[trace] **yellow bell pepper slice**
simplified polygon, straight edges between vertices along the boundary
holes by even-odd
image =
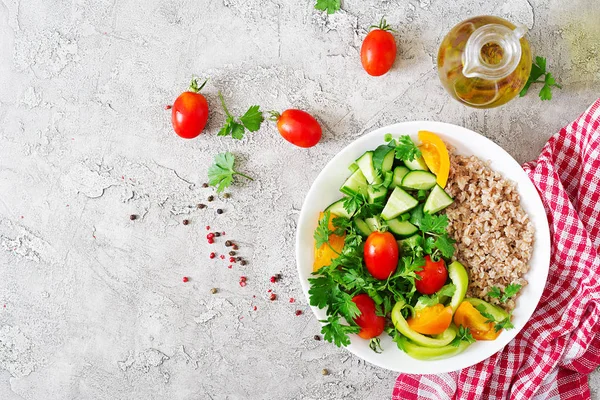
[[[441,138],[434,133],[426,131],[418,131],[418,137],[422,143],[419,148],[426,163],[431,172],[435,174],[437,178],[437,183],[443,188],[445,187],[448,179],[450,164],[449,154],[445,145]]]
[[[346,235],[340,236],[333,234],[329,234],[329,244],[324,244],[319,248],[315,248],[315,260],[313,266],[313,271],[316,271],[324,266],[330,265],[332,260],[338,257],[339,253],[341,253],[343,249]],[[331,213],[328,223],[329,230],[334,230],[333,219],[337,217],[335,214]],[[324,218],[325,215],[322,211],[319,215],[319,220]]]

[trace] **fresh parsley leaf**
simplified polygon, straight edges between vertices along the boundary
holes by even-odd
[[[419,297],[418,302],[425,306],[433,306],[443,301],[442,297],[452,297],[457,287],[451,283],[449,284],[445,285],[437,292],[429,296],[425,295]]]
[[[334,315],[330,315],[327,320],[321,320],[321,322],[327,323],[322,328],[321,332],[324,336],[324,340],[334,344],[339,347],[346,346],[350,344],[350,339],[347,334],[354,333],[358,333],[360,329],[358,326],[353,326],[345,325],[341,324],[339,316]]]
[[[423,211],[423,206],[424,205],[420,204],[411,211],[409,220],[412,224],[417,226],[420,227],[421,225],[424,214]]]
[[[439,303],[439,297],[435,294],[431,294],[433,295],[423,295],[418,298],[418,303],[419,303],[425,306],[433,306]]]
[[[405,160],[410,161],[421,157],[421,152],[415,144],[408,135],[402,135],[397,141],[395,149],[395,155],[396,159]]]
[[[245,128],[252,132],[258,131],[264,119],[262,112],[260,110],[260,105],[252,105],[240,119],[241,123],[243,124]]]
[[[227,152],[223,153],[220,153],[215,156],[214,164],[209,167],[208,171],[209,185],[217,187],[217,192],[220,193],[232,183],[234,175],[239,175],[253,181],[253,178],[239,172],[234,169],[235,157],[232,153]]]
[[[500,290],[497,286],[492,286],[486,295],[492,298],[499,298],[503,295],[502,294]]]
[[[444,233],[436,238],[434,245],[441,253],[443,257],[450,259],[454,254],[455,249],[453,245],[456,241],[449,237],[447,233]]]
[[[315,244],[316,248],[320,248],[324,244],[328,243],[329,239],[329,235],[332,233],[329,229],[330,212],[326,211],[323,217],[319,220],[318,225],[314,233]]]
[[[504,294],[501,299],[502,302],[506,302],[509,298],[514,296],[519,292],[522,287],[522,285],[518,284],[509,284],[505,289]]]
[[[456,347],[458,347],[459,346],[461,341],[465,341],[469,343],[474,343],[475,341],[469,329],[461,325],[460,325],[458,329],[458,333],[454,340],[449,344]]]
[[[433,251],[435,248],[435,238],[433,237],[427,237],[423,242],[423,250],[425,254],[427,254],[431,255]]]
[[[546,72],[546,59],[538,56],[532,64],[532,67],[530,75],[526,84],[520,93],[520,97],[522,97],[526,94],[533,83],[543,83],[544,85],[540,91],[539,96],[541,100],[552,100],[552,88],[556,87],[560,89],[563,87],[558,84],[550,72]],[[543,75],[544,79],[539,80]]]
[[[361,315],[361,313],[356,304],[352,300],[352,296],[347,293],[343,292],[339,292],[339,296],[336,296],[336,301],[335,305],[338,312],[348,321],[350,321],[357,317]]]
[[[325,11],[327,11],[327,14],[332,14],[339,10],[341,6],[341,1],[339,0],[317,0],[314,8],[318,10]]]
[[[226,106],[221,92],[218,93],[223,109],[227,116],[225,124],[219,131],[217,135],[220,136],[226,136],[230,135],[235,139],[241,140],[244,136],[246,128],[251,132],[257,131],[260,127],[264,119],[263,115],[258,105],[254,105],[249,108],[244,115],[239,118],[239,123],[229,111]]]
[[[501,331],[499,330],[504,329],[509,330],[514,328],[514,326],[510,320],[510,316],[509,316],[496,324],[495,327],[494,326],[496,332]]]
[[[446,234],[446,229],[448,225],[448,218],[446,214],[438,215],[424,213],[419,226],[422,231],[427,233],[442,234]]]
[[[338,236],[343,236],[348,231],[352,229],[352,222],[350,219],[343,217],[337,217],[333,218],[333,219],[332,223],[335,228],[333,232],[333,234],[334,234]]]
[[[479,304],[479,305],[475,307],[477,311],[479,311],[480,314],[487,319],[486,323],[493,322],[491,323],[495,322],[495,319],[491,314],[487,313],[487,311],[485,305],[481,304]]]
[[[346,211],[351,215],[357,214],[362,208],[366,205],[367,201],[365,197],[362,193],[355,193],[343,199],[343,206]]]
[[[383,350],[380,343],[380,340],[377,336],[376,338],[372,338],[369,343],[369,346],[371,350],[378,354],[382,353]]]

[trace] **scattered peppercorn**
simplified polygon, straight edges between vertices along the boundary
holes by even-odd
[[[208,241],[209,244],[213,244],[214,243],[214,239],[213,238],[209,238]]]
[[[172,106],[171,105],[167,105],[163,108],[166,110],[168,110],[172,108]]]
[[[197,207],[198,209],[202,209],[206,208],[206,205],[202,203],[198,204]]]
[[[206,226],[206,230],[210,230],[210,226]]]
[[[295,314],[296,316],[300,316],[302,313],[302,311],[300,310],[296,310]]]
[[[272,301],[276,300],[277,297],[275,293],[271,293],[269,299]]]
[[[231,197],[230,193],[225,193],[224,196],[224,198],[228,198],[227,199]]]
[[[255,311],[257,311],[257,306],[254,306],[253,309]]]
[[[314,335],[314,340],[319,341],[321,340],[321,337],[318,335]]]
[[[295,300],[292,296],[289,300],[290,303],[295,303]]]
[[[210,292],[213,294],[215,294],[219,291],[215,288],[211,288]]]
[[[247,261],[245,260],[241,260],[240,264],[243,266],[247,265]]]
[[[232,250],[238,250],[238,247],[235,243],[232,248],[234,249]]]
[[[186,219],[185,219],[182,221],[183,225],[188,225],[190,221]]]
[[[223,255],[220,255],[221,260],[222,259],[225,259],[225,255],[221,254]]]
[[[241,287],[245,287],[246,286],[246,282],[244,281],[240,281],[239,283]]]
[[[184,276],[182,280],[184,281],[182,282],[188,282],[189,280],[189,278]]]
[[[324,376],[329,375],[329,371],[326,369],[324,369],[320,372],[322,372],[322,376],[323,374]]]
[[[216,210],[217,214],[222,214],[223,212],[223,210],[222,209],[218,209]]]
[[[231,256],[235,256],[236,252],[235,254],[235,251],[230,251],[228,254]]]
[[[211,252],[209,256],[211,259],[214,259],[216,256],[217,255],[213,252]]]
[[[202,186],[204,188],[208,188],[209,184],[208,186],[208,183],[203,183]]]
[[[209,195],[207,199],[210,203],[211,202],[214,200],[214,196],[213,195],[210,195],[210,197]]]
[[[215,234],[213,233],[208,233],[207,235],[207,239],[213,239],[215,236]]]
[[[137,216],[134,214],[133,214],[129,217],[131,221],[132,219],[132,221],[137,219]]]
[[[237,261],[236,260],[234,257],[230,257],[229,261],[233,263]]]
[[[279,273],[277,273],[276,275],[275,273],[275,278],[279,281],[282,277],[283,276]]]
[[[275,276],[271,276],[270,281],[271,283],[275,283],[276,281],[276,280]]]
[[[229,247],[232,246],[232,242],[229,240],[228,239],[225,243],[225,246]]]
[[[219,232],[215,232],[214,235],[216,237],[220,237],[221,235],[221,233]]]
[[[242,259],[241,255],[240,257],[239,255],[236,259],[237,261],[241,261]]]

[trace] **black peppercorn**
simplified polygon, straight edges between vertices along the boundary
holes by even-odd
[[[214,236],[216,237],[220,237],[221,235],[221,233],[219,232],[214,232]]]
[[[232,248],[234,249],[232,250],[238,250],[238,246],[234,244]]]
[[[224,199],[225,198],[227,199],[231,197],[230,193],[225,193],[224,195]]]
[[[314,340],[319,341],[321,340],[321,337],[318,335],[314,335]]]
[[[204,188],[208,188],[209,184],[208,186],[208,183],[203,183],[202,186]]]
[[[214,200],[214,196],[213,195],[210,195],[210,197],[209,195],[207,199],[210,203],[211,202]]]
[[[247,265],[247,261],[245,260],[241,260],[240,264],[243,266]]]
[[[197,205],[197,208],[200,209],[204,209],[206,206],[207,205],[201,203]]]
[[[228,247],[232,246],[232,242],[229,240],[228,240],[225,242],[225,246]]]
[[[222,214],[223,212],[223,210],[222,209],[218,209],[216,210],[217,214]]]
[[[185,219],[182,221],[183,225],[188,225],[189,224],[189,220]]]
[[[133,214],[129,217],[131,221],[132,219],[132,221],[137,219],[137,216]]]
[[[237,253],[234,251],[230,251],[229,254],[231,256],[233,256]]]

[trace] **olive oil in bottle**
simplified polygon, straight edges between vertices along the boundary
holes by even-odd
[[[438,71],[440,79],[446,90],[456,99],[469,106],[479,108],[490,108],[502,105],[514,98],[524,87],[530,74],[532,61],[529,43],[524,36],[527,28],[521,25],[517,26],[501,18],[492,16],[479,16],[464,21],[453,27],[441,43],[438,54]]]

